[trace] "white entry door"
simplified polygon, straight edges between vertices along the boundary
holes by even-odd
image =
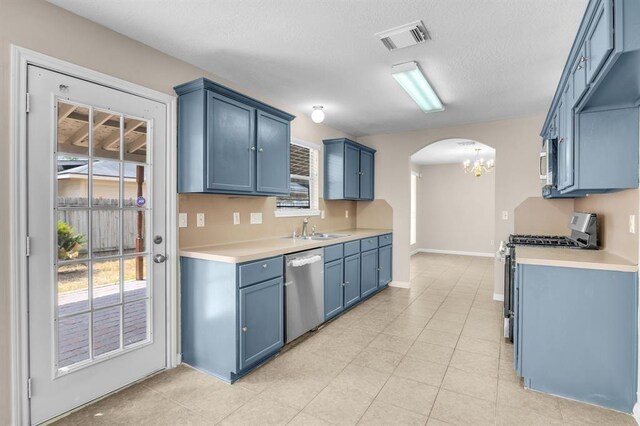
[[[29,246],[28,268],[29,318],[29,363],[31,386],[31,423],[38,424],[166,367],[165,273],[166,111],[164,104],[34,66],[28,66],[29,111],[28,116],[28,224]]]

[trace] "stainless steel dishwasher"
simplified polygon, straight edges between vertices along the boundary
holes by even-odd
[[[305,333],[319,326],[324,320],[324,249],[314,249],[285,256],[285,281],[286,343],[290,342]]]

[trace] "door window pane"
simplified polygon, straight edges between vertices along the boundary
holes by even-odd
[[[124,160],[145,163],[147,162],[147,141],[149,124],[147,121],[130,118],[125,118],[125,138]]]
[[[59,261],[66,261],[84,259],[88,257],[88,210],[80,210],[76,209],[62,210],[59,209],[57,213],[57,256]]]
[[[93,313],[93,350],[96,357],[120,348],[121,314],[121,305],[98,310]]]
[[[96,110],[94,118],[93,148],[92,157],[98,157],[119,160],[120,158],[121,115],[117,114],[109,115],[109,113]]]
[[[120,206],[120,171],[121,167],[120,163],[116,161],[99,160],[93,162],[93,166],[91,183],[92,187],[92,202],[94,207],[111,207],[116,208]]]
[[[58,316],[63,317],[90,310],[89,297],[89,288],[88,263],[74,263],[58,267],[57,278],[57,284]]]
[[[110,305],[113,305],[121,302],[120,269],[120,259],[104,261],[93,262],[93,305],[94,309]]]
[[[89,124],[90,112],[89,108],[64,101],[57,101],[57,113],[58,117],[57,126],[57,151],[61,153],[72,154],[87,156],[89,153],[88,145],[89,137]]]
[[[93,257],[115,256],[120,254],[120,217],[121,213],[119,209],[117,210],[92,210],[92,249]]]
[[[58,368],[61,369],[70,365],[90,359],[90,335],[89,330],[91,314],[86,313],[64,318],[59,318],[57,330],[58,338]]]
[[[124,220],[123,227],[124,254],[143,253],[146,251],[146,222],[147,212],[143,210],[123,210],[123,216]]]
[[[57,158],[57,207],[83,207],[88,206],[88,159],[70,155],[59,155]]]
[[[124,265],[124,300],[125,302],[137,299],[148,297],[147,282],[147,261],[146,256],[135,256],[137,257],[127,258],[123,259]]]
[[[146,174],[147,168],[143,165],[129,163],[125,163],[124,168],[124,207],[139,208],[144,208],[148,207],[149,203],[147,192],[147,178]]]
[[[124,304],[124,344],[127,346],[143,341],[148,340],[148,328],[147,324],[148,318],[148,300],[144,299],[135,302]]]

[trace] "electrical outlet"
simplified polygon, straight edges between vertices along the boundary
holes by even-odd
[[[326,211],[322,210],[320,212],[320,217],[321,219],[325,219],[325,212]]]
[[[509,215],[508,211],[502,211],[502,220],[506,221],[507,220],[509,219]]]
[[[250,216],[250,224],[262,224],[262,213],[251,213]]]
[[[240,223],[240,213],[238,212],[234,212],[233,215],[233,224],[235,225],[239,225]]]
[[[204,227],[205,225],[205,214],[203,213],[197,213],[197,222],[196,226],[199,227]]]
[[[492,238],[490,241],[490,245],[493,246],[494,246],[494,241]]]
[[[629,215],[629,231],[631,234],[635,234],[636,232],[636,215]]]
[[[188,227],[188,217],[187,213],[179,213],[179,228],[184,228]]]
[[[349,210],[345,210],[345,218],[349,218]]]

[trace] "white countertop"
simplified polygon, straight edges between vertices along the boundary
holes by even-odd
[[[576,268],[630,272],[638,272],[638,264],[618,256],[610,253],[604,250],[591,250],[560,248],[518,246],[516,249],[516,263],[521,264]]]
[[[347,229],[325,233],[348,234],[348,236],[323,241],[305,240],[300,238],[294,239],[290,237],[281,237],[218,245],[184,248],[179,250],[179,255],[185,257],[231,263],[239,263],[306,250],[347,242],[364,238],[393,233],[388,229]]]

